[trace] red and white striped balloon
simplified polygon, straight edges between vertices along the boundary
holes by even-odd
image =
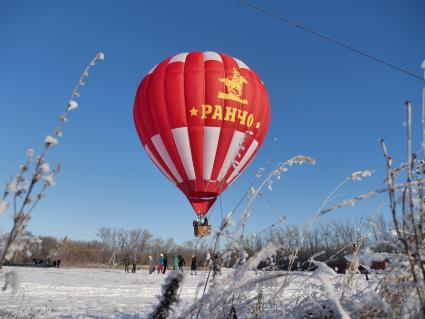
[[[140,139],[148,155],[165,176],[185,194],[197,214],[205,215],[216,199],[238,176],[246,167],[254,157],[265,137],[269,126],[270,116],[269,98],[265,86],[254,71],[241,61],[224,54],[212,52],[193,52],[179,54],[163,61],[155,67],[144,77],[137,90],[134,105],[134,121]]]

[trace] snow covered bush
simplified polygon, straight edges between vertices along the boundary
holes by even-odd
[[[233,211],[228,214],[212,239],[210,253],[205,263],[209,267],[203,275],[198,287],[197,298],[178,313],[171,314],[176,318],[391,318],[397,317],[410,318],[425,318],[425,248],[424,244],[425,202],[425,159],[419,160],[411,150],[411,104],[406,101],[407,119],[407,161],[395,167],[385,142],[380,140],[388,173],[384,187],[335,203],[334,196],[346,183],[369,177],[373,172],[369,170],[356,171],[346,177],[329,195],[315,214],[302,225],[286,229],[285,233],[272,224],[268,230],[269,240],[261,239],[261,234],[245,235],[244,231],[251,211],[253,201],[260,195],[263,188],[272,189],[272,183],[294,163],[315,162],[308,157],[298,157],[278,165],[260,184],[259,188],[249,187],[247,194],[247,202],[237,223],[232,220]],[[341,208],[375,196],[386,193],[389,197],[389,218],[392,224],[387,224],[384,218],[372,217],[347,230],[349,239],[337,245],[327,253],[320,253],[310,256],[309,263],[315,267],[310,271],[293,271],[300,266],[294,266],[307,242],[320,238],[324,234],[333,240],[341,240],[337,232],[345,226],[341,224],[335,227],[335,234],[317,233],[313,225],[322,216]],[[215,266],[213,256],[218,254],[234,271],[225,272],[220,278],[210,275]],[[340,275],[330,267],[330,260],[340,254],[348,264],[344,275]],[[372,263],[384,263],[383,270],[372,270]],[[266,170],[262,168],[257,175],[259,179]],[[219,249],[219,240],[225,249]],[[266,265],[258,270],[259,263]],[[425,154],[425,139],[422,153]],[[232,223],[235,227],[229,230]]]
[[[26,229],[27,224],[31,217],[31,214],[39,202],[44,199],[47,189],[55,185],[55,178],[61,169],[61,163],[52,168],[46,161],[47,154],[51,148],[58,144],[60,138],[63,134],[63,126],[67,122],[69,113],[78,107],[78,103],[76,101],[80,95],[80,87],[84,85],[90,69],[99,61],[104,59],[104,53],[98,53],[84,70],[81,76],[73,90],[64,110],[59,117],[57,123],[51,133],[45,137],[43,149],[37,157],[33,149],[29,149],[26,154],[26,160],[19,168],[18,172],[12,176],[6,186],[2,196],[0,198],[0,214],[4,214],[10,209],[12,210],[13,224],[11,230],[6,234],[6,238],[1,242],[0,253],[0,271],[4,262],[12,257],[15,252],[22,248],[22,244],[25,243]]]

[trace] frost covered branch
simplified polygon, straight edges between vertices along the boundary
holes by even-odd
[[[180,272],[172,272],[167,276],[166,281],[162,287],[162,295],[159,304],[153,313],[148,317],[154,319],[167,319],[171,310],[171,306],[178,300],[178,290],[180,286],[183,279],[183,274]]]
[[[77,99],[80,95],[80,88],[85,82],[89,74],[89,70],[96,65],[96,63],[104,59],[104,53],[98,53],[84,70],[81,76],[73,90],[64,110],[59,117],[58,121],[52,132],[45,137],[44,144],[41,154],[34,159],[35,154],[32,148],[27,151],[27,157],[25,163],[20,166],[18,174],[14,175],[7,184],[0,200],[0,214],[4,214],[10,206],[9,196],[12,196],[11,202],[13,203],[13,224],[5,243],[0,252],[0,269],[6,259],[10,258],[16,248],[14,245],[17,240],[25,231],[27,224],[31,217],[31,213],[39,201],[44,199],[46,189],[55,185],[55,178],[62,168],[60,163],[53,170],[46,161],[47,152],[58,143],[63,134],[63,126],[67,122],[69,113],[78,107]],[[34,193],[36,194],[33,198]]]

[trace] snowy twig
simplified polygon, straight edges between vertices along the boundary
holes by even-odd
[[[182,281],[183,281],[183,274],[180,272],[171,272],[167,277],[165,282],[162,288],[162,293],[159,304],[152,314],[148,318],[155,319],[166,319],[168,316],[170,311],[172,310],[171,307],[178,299],[178,291]]]
[[[104,59],[104,53],[98,53],[84,70],[81,76],[73,90],[71,96],[52,133],[45,137],[43,150],[36,160],[32,171],[30,174],[30,166],[33,162],[34,155],[34,151],[31,149],[27,151],[27,160],[20,168],[19,173],[7,184],[0,202],[0,213],[4,213],[9,207],[7,200],[8,194],[13,193],[13,225],[11,230],[0,255],[0,270],[5,259],[9,258],[14,251],[13,244],[26,228],[27,223],[31,217],[30,215],[37,203],[45,197],[45,190],[55,184],[54,179],[55,175],[60,172],[61,165],[58,165],[56,169],[51,170],[49,165],[45,161],[47,152],[58,143],[59,138],[63,135],[62,131],[62,127],[67,120],[68,113],[77,108],[79,104],[75,101],[80,95],[79,91],[81,86],[85,84],[85,81],[89,73],[90,68],[96,65],[97,62]],[[36,185],[43,182],[41,189],[34,199],[31,195],[35,190]],[[27,174],[30,176],[28,180],[26,178]]]

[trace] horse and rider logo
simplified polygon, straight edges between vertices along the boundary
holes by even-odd
[[[251,128],[255,123],[255,128],[258,129],[261,127],[261,122],[254,118],[254,114],[237,106],[238,107],[233,106],[216,104],[202,104],[199,108],[193,107],[187,111],[190,113],[190,117],[199,117],[204,120],[207,119],[218,120],[228,122],[237,122],[241,126],[246,125],[247,128]],[[248,100],[242,98],[244,85],[248,83],[248,82],[240,73],[237,69],[233,68],[233,73],[227,77],[217,79],[224,84],[227,92],[218,92],[218,98],[236,101],[243,105],[248,104]]]
[[[246,79],[241,75],[239,71],[233,68],[233,74],[227,77],[223,78],[219,78],[219,81],[223,83],[226,87],[228,93],[220,92],[218,94],[218,98],[233,100],[238,102],[242,104],[247,104],[249,100],[241,98],[243,93],[243,85],[248,83]]]

